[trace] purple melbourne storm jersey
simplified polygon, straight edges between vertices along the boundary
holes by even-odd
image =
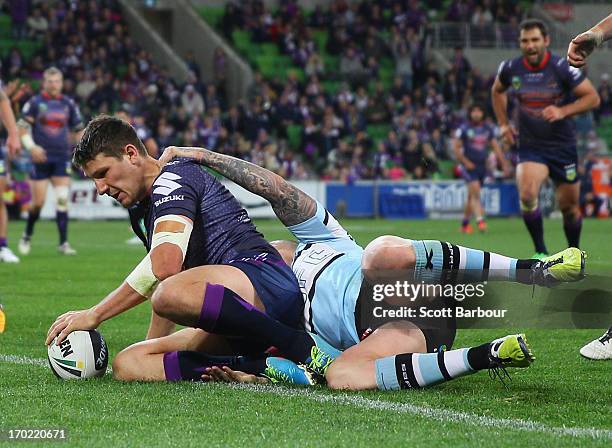
[[[548,52],[539,67],[531,67],[524,58],[520,57],[504,61],[500,65],[498,71],[498,78],[503,86],[510,89],[508,93],[518,101],[519,120],[519,147],[534,150],[549,149],[576,145],[575,127],[573,121],[568,118],[551,123],[547,122],[542,116],[542,110],[550,105],[562,106],[572,101],[572,90],[586,78],[581,70],[569,66],[565,59]]]
[[[462,142],[463,150],[465,157],[475,164],[485,164],[488,154],[487,150],[491,141],[494,137],[494,131],[488,124],[484,123],[477,125],[475,125],[470,122],[460,126],[455,132],[455,138],[460,139]]]
[[[72,148],[69,139],[69,131],[79,129],[82,125],[82,118],[78,107],[72,99],[62,95],[52,97],[43,91],[26,102],[22,109],[22,114],[25,119],[32,123],[32,135],[35,143],[43,148],[49,156],[55,156],[70,157]]]
[[[277,252],[256,229],[248,215],[235,198],[217,179],[191,160],[185,159],[176,159],[164,166],[160,174],[153,183],[152,190],[148,198],[137,206],[129,210],[133,225],[139,216],[143,216],[146,230],[146,248],[150,250],[155,219],[168,215],[180,215],[193,220],[193,227],[184,264],[185,269],[204,265],[227,264],[239,254],[252,253],[270,253],[280,258]],[[142,233],[135,228],[135,232],[142,238]]]

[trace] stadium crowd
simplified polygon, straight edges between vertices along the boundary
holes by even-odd
[[[132,40],[116,0],[79,2],[12,0],[4,3],[5,12],[11,15],[13,39],[35,39],[40,47],[28,60],[16,45],[2,60],[1,74],[17,108],[34,93],[30,83],[19,83],[18,79],[40,80],[45,67],[56,64],[64,74],[64,92],[77,100],[86,119],[98,113],[124,111],[131,119],[143,140],[151,139],[159,149],[169,144],[200,145],[255,162],[290,179],[320,178],[349,181],[364,179],[422,179],[440,176],[440,165],[453,158],[450,141],[453,129],[466,120],[468,106],[474,103],[487,104],[493,76],[481,74],[457,47],[445,74],[427,56],[428,23],[433,13],[448,21],[489,21],[512,22],[523,13],[519,2],[512,0],[454,0],[442,13],[442,1],[428,2],[428,15],[417,0],[349,3],[336,0],[305,15],[294,0],[281,0],[278,11],[267,10],[261,0],[229,2],[218,27],[230,40],[234,29],[248,30],[254,42],[273,43],[305,74],[303,79],[290,71],[286,79],[265,77],[258,71],[245,99],[235,106],[228,106],[225,93],[226,53],[219,47],[213,59],[214,79],[203,80],[192,52],[184,57],[191,71],[187,83],[178,83]],[[601,80],[602,105],[596,117],[612,113],[608,79]],[[382,79],[380,63],[391,60],[394,72],[392,79]],[[288,131],[292,125],[300,125],[299,144],[291,146]],[[324,48],[312,36],[318,30],[329,30]],[[329,70],[324,60],[329,56],[339,58],[338,70]],[[584,127],[585,142],[595,139],[588,119]],[[325,88],[328,80],[338,81],[339,87],[334,93]],[[496,159],[491,155],[491,172],[501,176]]]

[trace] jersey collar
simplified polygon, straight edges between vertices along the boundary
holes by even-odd
[[[522,62],[526,69],[530,71],[538,71],[544,69],[551,57],[551,55],[550,51],[547,51],[544,58],[543,59],[539,65],[534,67],[535,66],[530,65],[526,57],[523,57]]]
[[[55,96],[50,95],[50,94],[45,91],[43,91],[41,95],[42,95],[43,98],[48,100],[51,99],[58,99],[58,100],[62,98],[62,94],[60,93],[59,95]]]

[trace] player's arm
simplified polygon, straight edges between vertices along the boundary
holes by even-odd
[[[468,169],[473,169],[474,167],[473,163],[468,159],[464,155],[462,142],[460,138],[460,134],[462,131],[458,128],[453,139],[452,138],[452,143],[455,156],[457,161],[461,164]]]
[[[46,341],[47,346],[57,336],[57,344],[61,343],[72,331],[85,330],[96,328],[103,322],[134,307],[150,298],[159,282],[179,272],[182,267],[193,225],[192,221],[187,217],[176,215],[166,215],[157,219],[154,224],[154,232],[152,238],[151,250],[128,276],[120,286],[92,308],[85,310],[68,312],[57,318],[53,325],[49,329]]]
[[[552,105],[548,106],[542,110],[542,115],[544,119],[550,122],[554,122],[583,113],[598,107],[600,103],[600,99],[598,94],[591,82],[586,78],[575,87],[572,92],[578,98],[573,102],[560,107]]]
[[[32,110],[33,106],[28,102],[24,107],[24,113],[22,118],[18,121],[19,135],[23,148],[31,154],[32,161],[36,163],[44,163],[46,160],[46,151],[33,140],[32,131],[32,126],[35,122],[35,117]]]
[[[213,152],[204,148],[190,147],[167,147],[159,160],[164,164],[175,157],[186,157],[196,160],[200,163],[213,169],[222,175],[251,192],[269,201],[276,215],[285,226],[292,226],[306,221],[316,214],[317,206],[315,200],[277,174],[249,162],[226,155]]]
[[[80,110],[78,106],[71,100],[69,101],[70,109],[69,124],[71,128],[70,137],[72,143],[76,145],[80,140],[84,132],[84,126]]]
[[[8,134],[7,141],[7,145],[9,156],[12,157],[20,152],[21,146],[19,133],[11,105],[11,101],[2,88],[0,86],[0,118]]]
[[[568,48],[567,57],[568,62],[573,66],[578,68],[584,66],[588,57],[593,51],[597,47],[603,42],[612,38],[612,14],[611,14],[596,25],[590,29],[576,36],[570,43]]]
[[[507,87],[501,82],[499,73],[498,74],[491,89],[492,103],[497,122],[500,128],[500,132],[503,138],[512,146],[515,142],[514,132],[511,127],[508,119],[507,108],[508,101],[507,94]]]
[[[497,159],[501,165],[505,175],[509,175],[510,171],[510,166],[508,161],[504,155],[503,150],[494,136],[490,141],[491,147]]]

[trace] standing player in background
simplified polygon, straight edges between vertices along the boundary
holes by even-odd
[[[472,233],[470,222],[472,215],[476,217],[478,229],[482,232],[486,231],[486,224],[484,218],[484,212],[481,202],[480,195],[487,169],[486,165],[488,154],[487,150],[490,145],[503,167],[505,172],[509,172],[509,166],[495,137],[493,129],[484,122],[485,114],[482,106],[475,104],[469,108],[469,122],[461,126],[456,130],[453,145],[456,157],[462,166],[463,176],[467,183],[468,193],[461,229],[461,233]]]
[[[19,263],[19,258],[7,247],[8,219],[8,215],[5,204],[3,200],[3,194],[7,186],[8,168],[6,165],[2,149],[0,146],[0,262]],[[6,144],[8,152],[8,159],[12,158],[20,151],[21,147],[19,139],[19,135],[11,105],[11,101],[4,91],[1,79],[0,82],[0,119],[8,134]]]
[[[579,207],[579,183],[577,175],[577,157],[575,127],[570,117],[589,111],[599,105],[599,97],[592,84],[579,69],[570,67],[566,60],[550,53],[547,48],[550,42],[546,26],[541,21],[530,19],[521,23],[519,40],[522,56],[501,62],[492,90],[492,102],[502,136],[510,145],[514,145],[517,136],[507,117],[508,90],[517,98],[519,113],[518,154],[519,158],[516,176],[523,219],[533,241],[538,259],[549,253],[544,241],[543,220],[538,204],[538,197],[542,183],[550,176],[555,183],[557,199],[562,213],[565,233],[569,247],[579,247],[582,219]],[[572,96],[578,98],[572,102]]]
[[[53,66],[43,73],[43,91],[29,100],[23,107],[21,124],[21,140],[25,149],[31,153],[33,165],[31,173],[32,203],[28,216],[25,230],[19,244],[19,252],[24,255],[29,254],[31,247],[30,241],[33,234],[35,224],[39,217],[45,201],[49,179],[55,191],[56,205],[56,218],[59,234],[59,253],[66,255],[75,255],[76,251],[70,246],[67,239],[68,227],[68,211],[72,142],[79,139],[82,122],[80,111],[72,99],[62,95],[63,79],[62,72]]]
[[[567,55],[568,62],[575,67],[582,67],[586,65],[586,58],[591,54],[593,50],[603,42],[612,38],[612,13],[609,16],[590,29],[578,35],[570,42]],[[612,325],[601,337],[592,341],[580,349],[580,353],[587,358],[597,360],[612,359]]]

